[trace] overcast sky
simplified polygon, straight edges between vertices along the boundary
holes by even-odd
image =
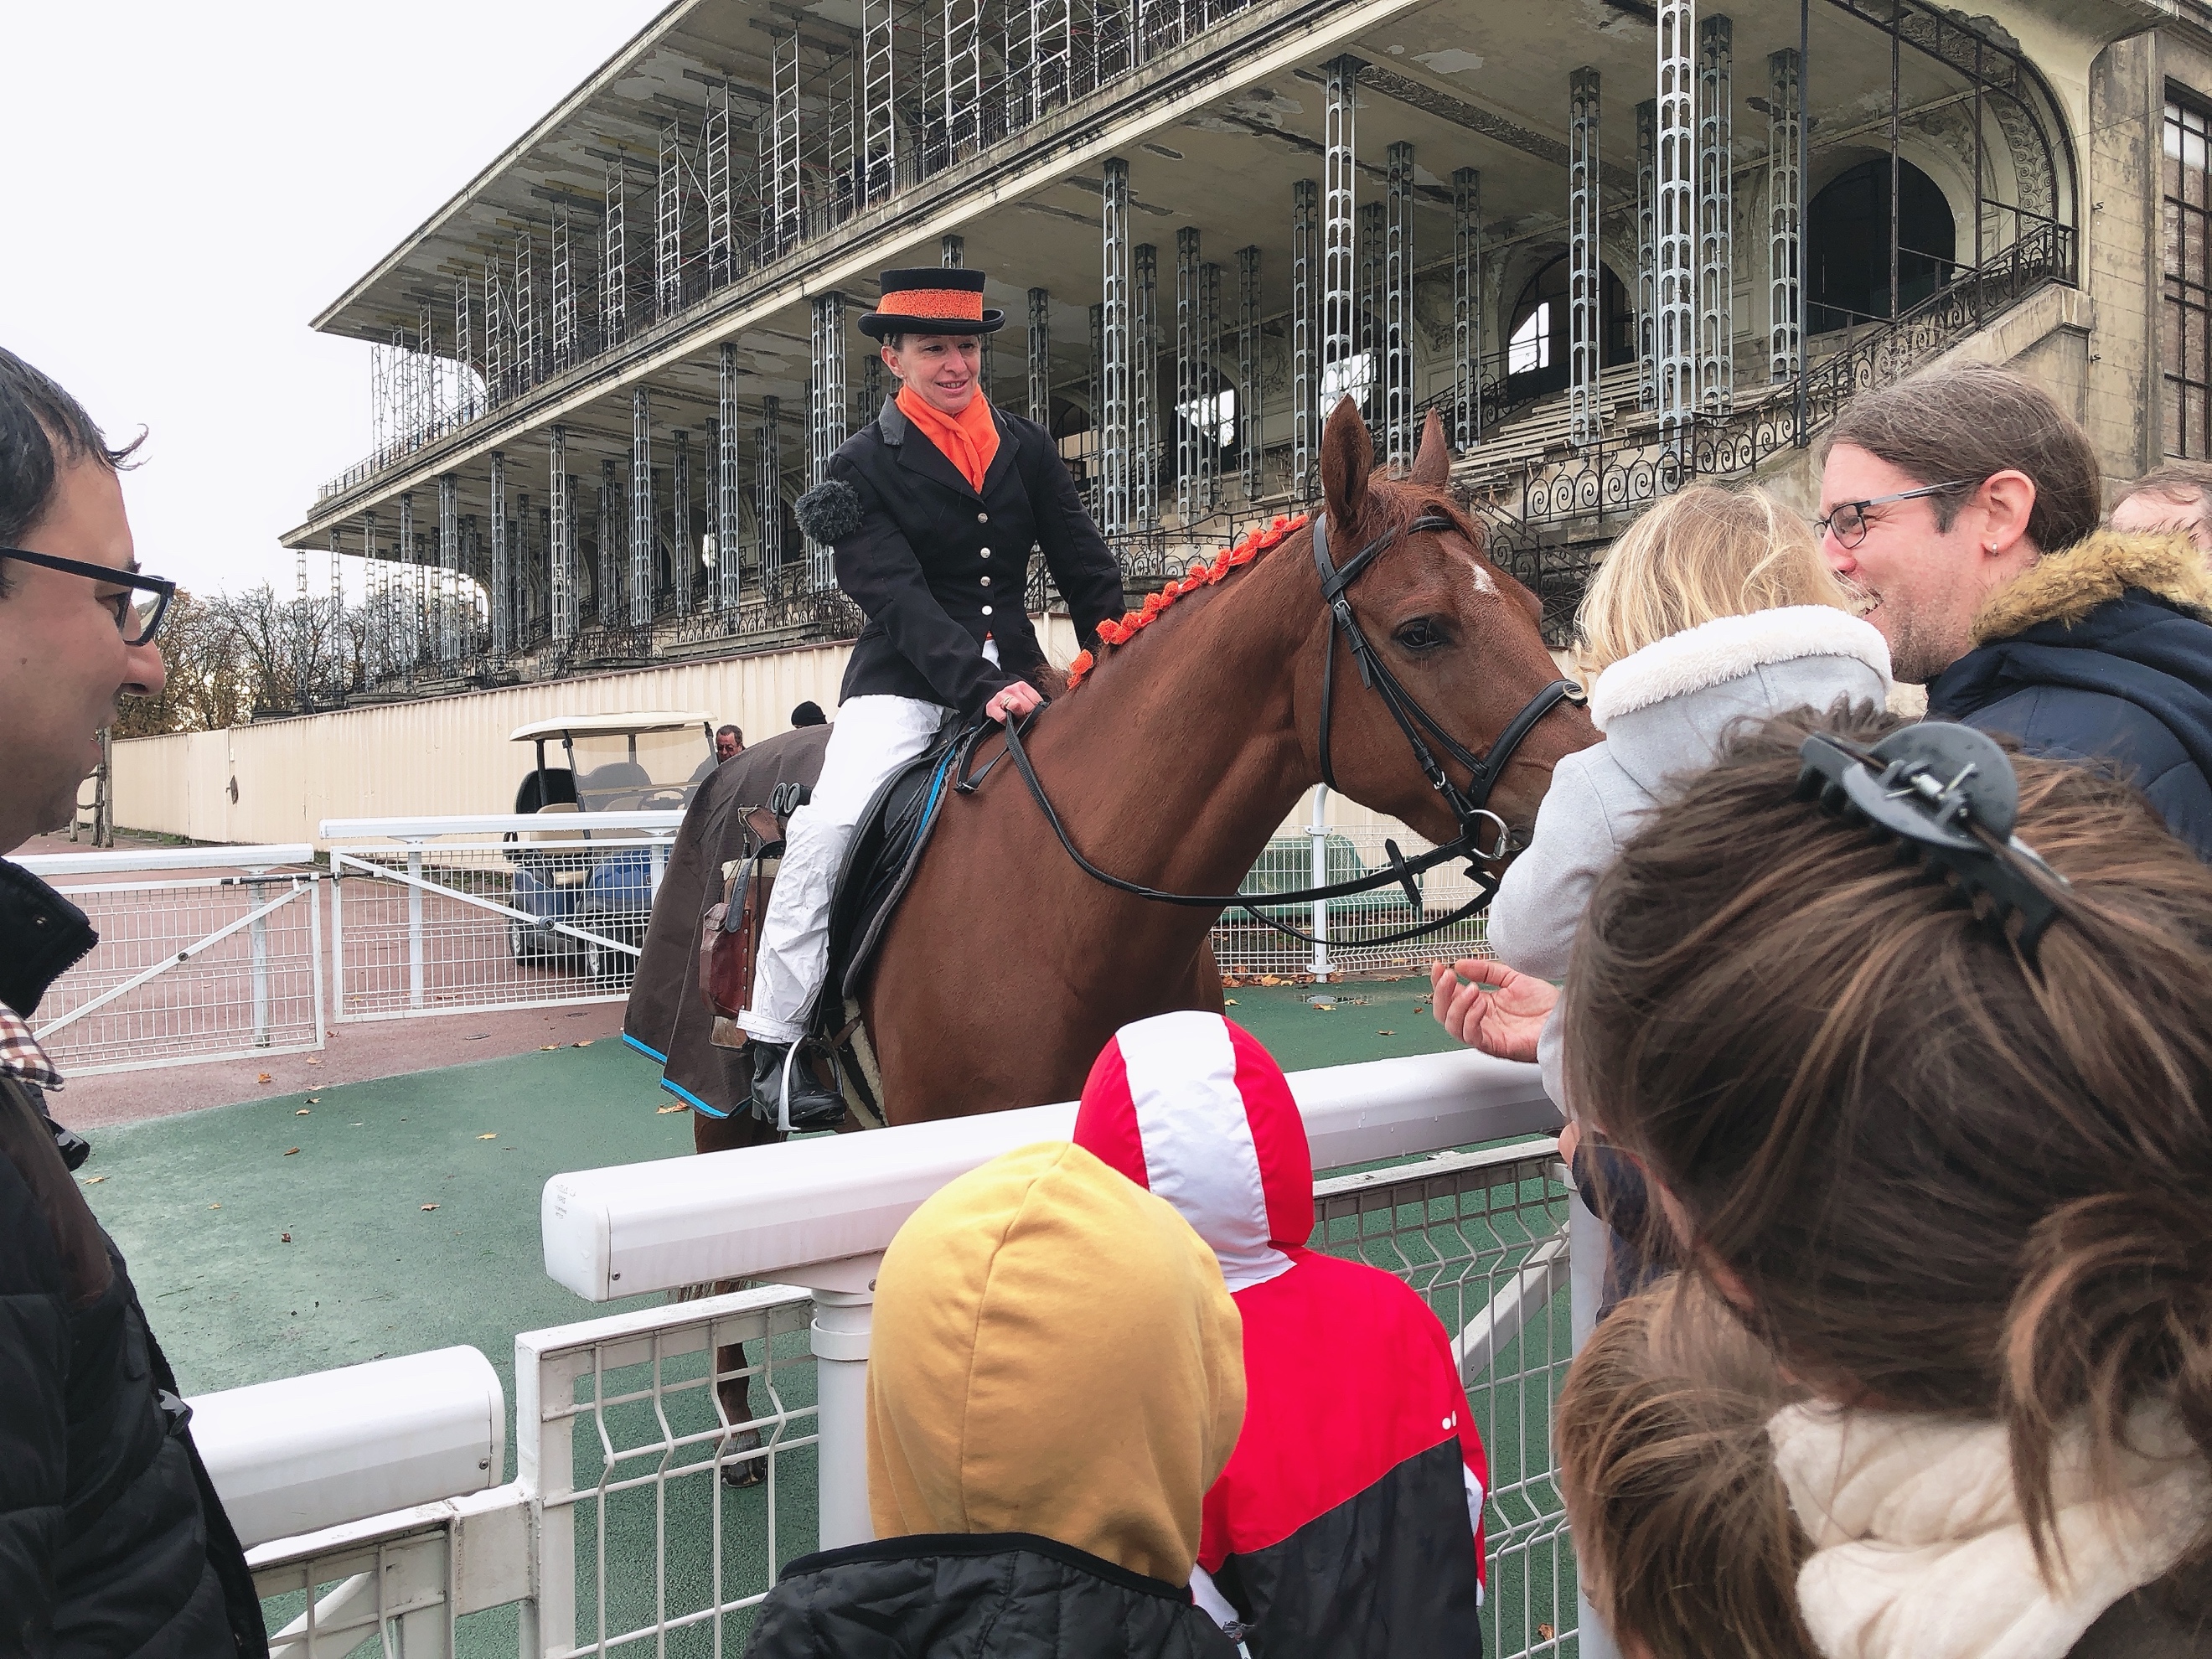
[[[0,64],[5,64],[11,154],[9,226],[0,242],[0,343],[52,375],[82,400],[110,435],[149,434],[125,489],[143,567],[201,591],[241,590],[267,580],[289,596],[295,566],[276,538],[306,517],[318,485],[369,448],[368,345],[313,334],[307,322],[660,9],[665,0],[380,0],[376,5],[111,0],[94,5],[0,0]],[[310,555],[310,582],[326,592],[327,555]]]

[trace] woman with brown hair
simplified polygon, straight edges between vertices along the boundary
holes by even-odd
[[[1865,821],[1914,796],[2002,796],[2002,756],[1987,750],[1979,781],[1884,774],[1840,814],[1799,785],[1826,750],[1805,741],[1815,730],[1868,744],[1896,728],[1886,715],[1784,716],[1730,741],[1715,768],[1650,814],[1597,884],[1565,988],[1569,1091],[1604,1103],[1610,1136],[1643,1164],[1691,1264],[1814,1400],[1781,1409],[1768,1425],[1775,1470],[1808,1548],[1796,1578],[1798,1612],[1820,1653],[1873,1659],[2179,1655],[2212,1647],[2212,876],[2126,787],[2087,768],[2019,759],[2017,825],[1983,821],[1947,857],[1982,890],[1929,875]]]

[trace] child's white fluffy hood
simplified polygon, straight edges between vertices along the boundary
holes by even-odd
[[[1631,654],[1603,671],[1591,692],[1589,714],[1601,732],[1613,717],[1743,677],[1763,666],[1815,657],[1842,657],[1863,661],[1887,684],[1892,675],[1887,640],[1869,623],[1832,607],[1809,605],[1778,608],[1738,617],[1723,617],[1667,637]]]

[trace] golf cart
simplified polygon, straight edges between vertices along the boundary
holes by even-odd
[[[527,723],[511,732],[511,741],[533,744],[535,764],[517,786],[514,811],[548,819],[547,828],[510,834],[507,857],[514,868],[512,904],[533,920],[508,919],[509,952],[518,964],[558,963],[598,981],[626,979],[636,958],[601,941],[640,946],[645,935],[655,885],[652,849],[634,845],[595,848],[593,830],[560,826],[561,817],[580,813],[684,809],[715,765],[712,716],[699,713],[648,712],[568,716]],[[601,832],[600,838],[634,842],[637,831]],[[558,742],[559,758],[549,765],[548,744]]]

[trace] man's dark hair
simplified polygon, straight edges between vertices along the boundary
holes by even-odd
[[[2212,502],[2212,464],[2184,459],[2169,461],[2120,488],[2114,499],[2114,507],[2137,496],[2148,495],[2178,505],[2204,509]]]
[[[0,349],[0,545],[11,546],[42,520],[52,505],[58,470],[56,444],[70,463],[90,457],[112,471],[123,465],[143,441],[144,434],[120,448],[111,447],[82,405],[52,380],[5,349]],[[5,572],[0,572],[0,594],[6,592]]]
[[[717,728],[714,734],[717,738],[725,734],[730,735],[736,739],[741,748],[744,741],[741,729],[734,724],[724,724]]]
[[[793,728],[825,725],[829,722],[819,704],[811,700],[797,705],[792,712],[790,722]]]
[[[1934,497],[1930,502],[1939,530],[1948,531],[1972,488],[2000,471],[2018,470],[2033,482],[2037,493],[2026,532],[2039,552],[2055,552],[2075,544],[2097,528],[2101,516],[2101,470],[2087,434],[2043,389],[2018,374],[1989,365],[1966,364],[1933,370],[1857,394],[1838,416],[1827,443],[1863,449],[1925,486],[1960,481],[1970,487]]]

